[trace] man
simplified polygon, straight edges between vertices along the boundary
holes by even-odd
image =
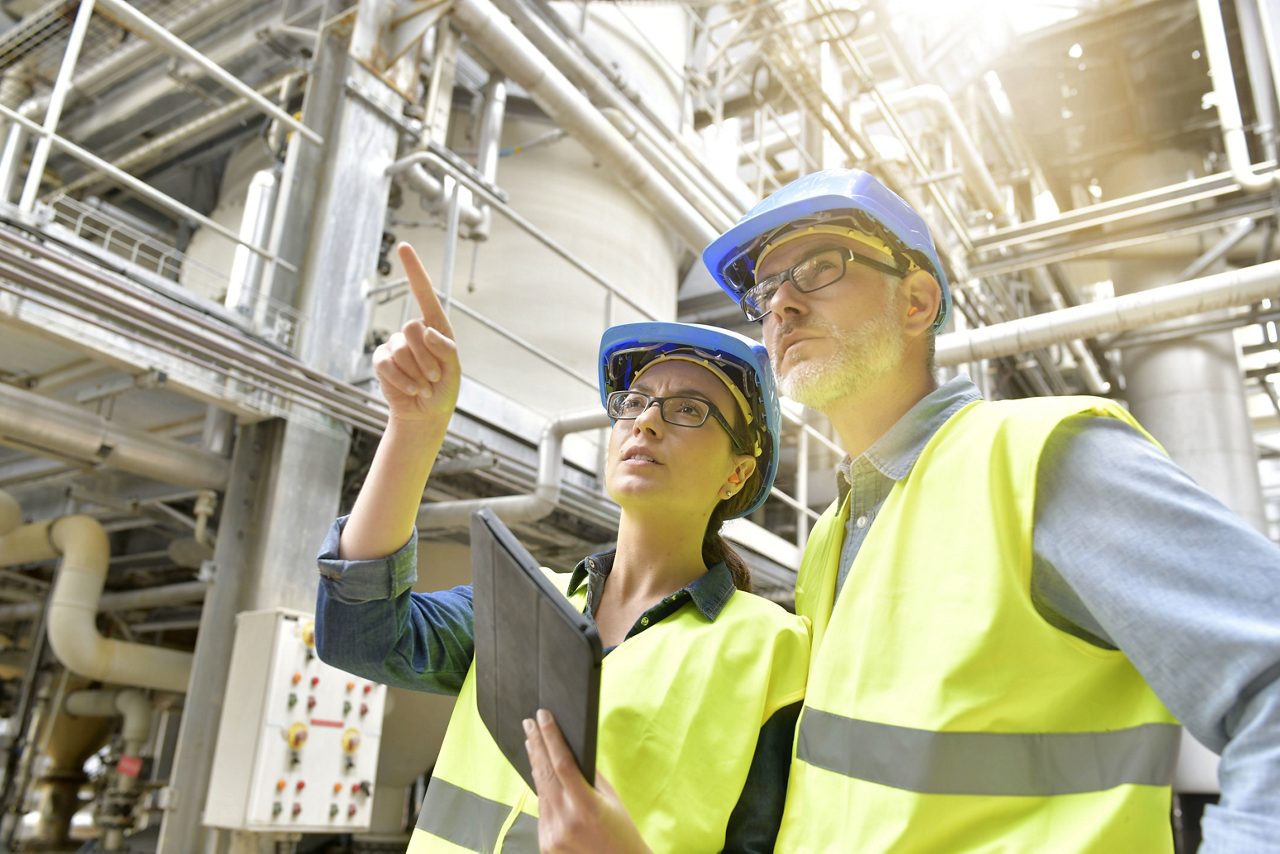
[[[1205,813],[1204,853],[1280,850],[1280,551],[1192,482],[1118,405],[1094,397],[985,402],[964,376],[938,387],[932,371],[933,338],[951,307],[947,281],[926,225],[914,210],[867,173],[840,169],[802,177],[759,204],[703,253],[712,275],[761,327],[783,393],[829,417],[849,458],[840,466],[841,495],[811,532],[797,583],[797,611],[814,622],[813,654],[778,851],[1169,851],[1172,845],[1168,816],[1177,720],[1221,757],[1222,802]],[[592,800],[562,796],[548,828],[589,827],[598,811]],[[546,732],[530,741],[545,765],[557,747]]]

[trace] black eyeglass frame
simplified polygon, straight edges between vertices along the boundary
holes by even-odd
[[[837,283],[845,277],[849,262],[900,278],[907,276],[907,270],[863,256],[848,248],[838,247],[831,247],[813,253],[789,268],[759,281],[754,285],[743,292],[740,306],[748,321],[758,322],[771,313],[772,309],[757,311],[753,306],[759,303],[752,295],[769,287],[767,294],[769,300],[785,281],[790,281],[800,293],[813,293]],[[839,274],[830,281],[818,286],[806,289],[800,286],[794,277],[795,270],[815,258],[829,252],[836,252],[841,260],[841,268]]]
[[[634,390],[619,390],[610,393],[606,399],[606,412],[613,420],[635,420],[653,405],[658,403],[660,416],[665,423],[680,427],[699,428],[704,426],[709,416],[714,418],[722,427],[731,439],[734,452],[740,454],[749,453],[741,439],[715,404],[707,399],[686,394],[665,397],[657,396]],[[671,400],[695,400],[708,406],[707,412],[699,423],[695,424],[678,423],[669,419],[665,411],[665,403]],[[634,415],[623,415],[615,412],[615,401],[622,401],[631,396],[638,396],[645,399],[645,406]]]

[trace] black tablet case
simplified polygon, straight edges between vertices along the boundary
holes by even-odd
[[[477,705],[482,720],[507,759],[531,788],[535,788],[526,751],[522,721],[544,707],[552,712],[588,783],[594,786],[600,674],[602,650],[595,624],[581,613],[545,578],[538,564],[505,525],[487,509],[472,515],[471,533]]]

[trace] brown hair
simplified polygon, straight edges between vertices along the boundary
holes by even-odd
[[[750,571],[743,558],[720,534],[721,527],[726,520],[738,516],[753,503],[758,494],[760,478],[769,465],[772,448],[768,441],[763,441],[764,452],[756,458],[756,468],[737,492],[729,498],[719,501],[712,513],[705,531],[701,550],[704,564],[709,568],[718,562],[724,562],[730,573],[736,588],[750,593],[752,589]],[[735,427],[741,429],[741,424],[736,422]]]
[[[752,589],[750,571],[743,558],[721,535],[720,530],[724,521],[743,509],[756,490],[745,487],[730,498],[720,501],[711,515],[702,543],[702,558],[708,568],[719,562],[724,562],[730,573],[736,588],[750,593]],[[747,483],[751,483],[759,474],[754,473]]]

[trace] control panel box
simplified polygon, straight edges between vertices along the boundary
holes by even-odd
[[[321,661],[316,654],[313,617],[299,612],[279,609],[239,613],[228,681],[203,823],[216,827],[263,832],[358,832],[369,827],[386,692],[386,687],[335,669]]]

